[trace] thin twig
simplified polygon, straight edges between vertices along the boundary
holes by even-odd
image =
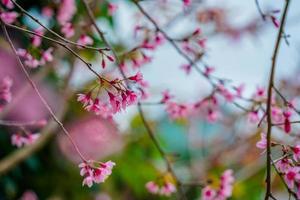
[[[267,160],[266,158],[267,172],[266,182],[267,186],[266,189],[265,200],[266,200],[270,197],[271,193],[271,142],[272,122],[271,103],[272,105],[272,91],[274,83],[275,70],[276,66],[279,49],[283,31],[285,23],[290,0],[286,0],[284,11],[281,19],[280,26],[277,37],[272,58],[272,62],[270,72],[269,82],[268,86],[267,103],[267,113],[266,111],[267,117]]]

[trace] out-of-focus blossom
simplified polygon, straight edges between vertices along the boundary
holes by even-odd
[[[19,15],[17,12],[2,12],[1,14],[0,12],[0,17],[3,22],[9,24],[10,24],[14,23]]]
[[[1,0],[2,4],[8,8],[9,9],[13,9],[14,7],[14,5],[12,1],[10,0]]]
[[[88,45],[92,45],[93,43],[93,39],[87,35],[81,35],[77,42],[79,45],[84,45],[82,46]]]
[[[260,140],[256,143],[256,147],[260,149],[264,149],[262,150],[266,149],[267,145],[267,143],[266,134],[262,132],[261,135],[261,140]]]
[[[207,186],[203,188],[201,194],[201,200],[212,200],[214,199],[216,195],[216,191],[211,188],[210,186]]]
[[[145,186],[149,193],[156,194],[159,192],[159,187],[155,182],[151,181],[150,181],[148,182],[147,182]]]
[[[39,199],[37,195],[34,191],[28,190],[24,192],[20,199],[21,200],[38,200]]]
[[[70,37],[74,36],[75,32],[73,25],[69,22],[65,23],[64,23],[61,29],[61,31],[64,35],[66,38],[72,38]]]
[[[113,15],[117,10],[118,9],[118,5],[114,3],[108,3],[108,9],[109,15]]]
[[[31,42],[33,46],[38,47],[40,46],[42,41],[42,37],[40,37],[44,35],[44,30],[41,26],[39,29],[38,27],[35,31],[34,29],[34,32],[39,35],[33,35],[32,39],[31,37]]]
[[[68,22],[72,19],[74,14],[75,14],[76,10],[76,4],[75,0],[61,0],[61,1],[58,12],[57,17],[57,21],[62,25]]]
[[[11,138],[11,141],[12,145],[16,146],[16,147],[20,148],[24,146],[30,145],[34,143],[35,143],[35,141],[39,138],[40,134],[36,133],[35,134],[29,133],[28,133],[25,135],[23,135],[19,133],[15,134],[13,134]]]
[[[175,192],[176,192],[176,188],[175,185],[169,182],[166,182],[160,189],[160,194],[168,197]]]
[[[11,88],[13,83],[12,79],[9,77],[5,77],[0,83],[0,112],[4,106],[8,103],[11,102],[12,98]]]

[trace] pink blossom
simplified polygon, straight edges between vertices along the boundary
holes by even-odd
[[[203,188],[201,194],[201,200],[214,200],[214,199],[216,195],[216,191],[211,188],[210,186],[207,186]]]
[[[266,134],[262,132],[261,135],[261,140],[256,143],[256,147],[260,149],[266,149],[267,145],[267,143]]]
[[[168,113],[171,119],[175,119],[187,117],[190,111],[190,106],[188,105],[175,103],[175,102],[168,101],[164,104],[166,104],[166,110]]]
[[[97,113],[101,111],[101,106],[100,101],[97,97],[94,101],[90,101],[89,104],[84,108],[88,111],[91,111]],[[85,98],[87,99],[83,99],[82,102],[84,102],[88,101],[88,97]],[[85,103],[84,104],[85,106]]]
[[[185,64],[181,66],[181,69],[184,70],[187,75],[190,74],[192,67],[190,64]]]
[[[219,117],[219,113],[215,110],[211,109],[208,109],[208,112],[206,118],[209,123],[213,123],[217,121]]]
[[[248,113],[248,121],[252,123],[256,123],[260,120],[259,119],[258,111],[252,111]]]
[[[17,51],[17,55],[24,58],[27,57],[28,53],[26,49],[18,48]]]
[[[111,175],[113,167],[115,166],[115,163],[111,161],[105,162],[107,163],[102,163],[98,164],[98,162],[93,161],[89,161],[87,162],[89,163],[85,162],[79,164],[80,171],[80,175],[84,177],[82,184],[83,186],[86,185],[89,187],[90,187],[94,184],[92,183],[102,183]],[[98,165],[100,166],[95,166]]]
[[[111,14],[111,16],[117,11],[118,7],[118,5],[113,3],[108,3],[108,11],[110,16]]]
[[[295,145],[293,148],[292,146],[293,155],[293,159],[298,162],[299,160],[300,162],[300,144]]]
[[[90,176],[87,176],[83,179],[82,186],[87,185],[89,187],[91,187],[92,186],[94,181],[94,177],[89,175]]]
[[[290,165],[290,163],[292,163],[291,159],[285,158],[282,159],[275,163],[277,169],[281,172],[284,173],[289,169]]]
[[[53,9],[51,7],[45,6],[47,7],[43,7],[42,10],[42,15],[48,18],[51,18],[53,15]]]
[[[190,0],[183,0],[184,6],[189,6],[190,5],[192,1]]]
[[[9,9],[13,9],[14,7],[14,5],[12,1],[10,0],[1,0],[2,4],[8,8]]]
[[[142,79],[143,81],[143,76],[141,72],[140,71],[136,73],[136,75],[129,77],[128,78],[128,79],[136,82],[137,83],[141,83]]]
[[[121,109],[121,103],[118,97],[113,94],[110,92],[108,92],[108,93],[110,104],[112,107],[113,114],[114,113],[119,112]]]
[[[27,60],[25,60],[24,64],[29,67],[32,68],[37,68],[40,64],[40,62],[36,59],[31,56],[29,56]]]
[[[1,14],[0,12],[0,17],[3,22],[7,24],[11,24],[15,22],[17,17],[20,15],[16,12],[2,12]]]
[[[166,90],[162,92],[162,97],[163,95],[161,102],[164,103],[165,103],[172,99],[174,96],[170,94],[169,90]]]
[[[92,103],[91,94],[91,92],[90,92],[86,94],[76,94],[78,95],[77,100],[78,101],[82,103],[84,107],[85,107],[90,104]]]
[[[33,31],[37,34],[39,35],[34,35],[31,39],[32,45],[36,47],[39,47],[41,45],[42,39],[43,38],[39,37],[44,35],[44,29],[41,27]]]
[[[75,0],[61,0],[61,1],[58,12],[57,18],[58,22],[62,25],[68,22],[72,19],[74,14],[75,14],[76,10],[76,4]]]
[[[260,99],[261,101],[263,97],[264,99],[265,95],[265,89],[262,87],[257,87],[254,97],[255,99],[259,101]]]
[[[175,185],[169,182],[166,183],[162,186],[160,190],[160,194],[165,196],[169,196],[173,193],[176,192],[176,188]]]
[[[13,136],[12,134],[11,141],[12,145],[17,146],[19,148],[23,146],[24,144],[24,138],[25,137],[21,136],[21,134],[14,134]]]
[[[299,171],[300,173],[300,168],[298,167],[289,167],[286,171],[285,176],[284,174],[284,179],[290,189],[293,189],[295,184],[295,182],[299,181],[300,180],[300,176]]]
[[[70,37],[74,36],[75,32],[73,25],[71,23],[67,22],[68,23],[64,23],[61,29],[61,31],[64,35],[66,38],[72,38]]]
[[[278,27],[279,29],[280,23],[275,16],[271,15],[270,18],[272,22],[277,29]]]
[[[12,98],[11,88],[13,84],[13,82],[11,78],[9,77],[5,77],[0,83],[0,110],[1,112],[1,108],[7,104],[7,103],[11,102]]]
[[[53,57],[52,52],[53,52],[53,48],[50,48],[48,49],[42,53],[42,57],[40,61],[40,65],[41,63],[42,65],[46,63],[47,62],[51,62],[53,61]]]
[[[20,200],[38,200],[38,197],[34,191],[28,190],[24,192],[21,197]]]
[[[93,43],[93,39],[87,35],[81,35],[77,42],[78,44],[83,46],[88,45],[92,45]]]
[[[204,75],[206,76],[210,76],[215,70],[215,68],[210,66],[206,66],[205,68]]]
[[[155,182],[151,181],[149,182],[147,182],[145,186],[149,193],[156,194],[159,192],[159,187]]]
[[[19,148],[23,146],[31,145],[35,143],[38,138],[39,138],[40,134],[36,133],[37,134],[33,134],[29,133],[25,135],[24,136],[18,133],[17,134],[13,134],[11,138],[11,141],[12,145],[17,146]]]

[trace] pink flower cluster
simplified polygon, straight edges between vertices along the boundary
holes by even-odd
[[[1,0],[1,2],[5,7],[9,9],[13,9],[14,7],[14,5],[12,1],[10,0]]]
[[[115,163],[111,161],[108,161],[104,163],[92,161],[87,161],[89,162],[84,162],[79,164],[80,171],[80,175],[84,177],[84,179],[82,183],[83,186],[86,185],[89,187],[90,187],[95,183],[102,183],[111,175],[113,167],[115,166]]]
[[[166,196],[168,197],[172,195],[172,194],[176,192],[176,188],[175,185],[169,182],[165,182],[161,187],[156,183],[152,181],[148,182],[147,182],[145,186],[149,193],[153,194],[157,194],[162,196]]]
[[[61,0],[61,1],[58,12],[57,17],[57,21],[62,25],[63,25],[71,20],[76,11],[76,4],[75,0]]]
[[[21,49],[20,47],[17,51],[18,56],[19,56],[25,60],[24,63],[27,67],[32,68],[36,68],[39,66],[44,65],[48,62],[52,62],[53,61],[53,57],[52,52],[53,52],[53,48],[50,48],[44,51],[41,51],[41,55],[40,59],[35,58],[34,56],[29,53],[26,49]]]
[[[11,88],[13,83],[12,79],[9,77],[5,77],[0,83],[0,111],[2,110],[4,106],[12,100]]]
[[[34,134],[30,133],[23,134],[17,133],[18,134],[13,134],[11,138],[11,141],[12,145],[17,146],[15,147],[21,148],[21,147],[33,144],[40,136],[39,132]]]
[[[10,24],[14,23],[19,15],[17,12],[11,11],[11,12],[9,11],[7,12],[0,12],[0,18],[4,23],[9,24]]]
[[[100,115],[105,118],[111,118],[113,114],[114,114],[137,102],[138,94],[132,90],[128,89],[124,87],[120,87],[122,84],[122,80],[116,79],[109,82],[109,83],[116,90],[112,91],[105,89],[106,96],[103,95],[101,101],[98,97],[98,91],[95,98],[93,98],[95,88],[91,91],[86,94],[78,94],[77,101],[81,102],[84,108],[88,111],[94,112],[96,115]],[[128,77],[127,79],[135,83],[141,83],[143,79],[142,75],[139,71],[136,75]],[[98,86],[100,91],[101,87]]]
[[[295,147],[292,147],[293,156],[294,162],[293,160],[288,158],[289,157],[285,157],[281,159],[276,163],[276,167],[281,174],[282,174],[287,185],[291,190],[295,190],[298,198],[300,198],[300,168],[297,164],[297,163],[300,159],[300,145],[296,145]]]
[[[231,197],[233,188],[234,179],[232,170],[228,169],[229,170],[224,171],[221,177],[220,178],[220,185],[218,189],[216,190],[213,189],[209,186],[204,187],[202,190],[202,196],[201,200],[225,200]]]

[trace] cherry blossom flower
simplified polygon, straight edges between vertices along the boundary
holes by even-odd
[[[57,17],[57,21],[62,25],[68,22],[72,19],[74,14],[75,14],[76,10],[76,4],[75,0],[61,0],[61,2],[59,8]]]
[[[170,94],[169,90],[166,90],[162,92],[162,96],[163,96],[160,102],[165,103],[166,103],[171,100],[174,96]]]
[[[261,135],[261,140],[256,143],[256,147],[260,149],[264,149],[262,150],[266,149],[267,145],[267,143],[266,134],[262,132]]]
[[[183,104],[179,104],[175,102],[174,102],[169,101],[165,103],[166,105],[166,110],[168,113],[171,119],[175,119],[187,117],[189,113],[190,109],[190,106],[188,105]]]
[[[151,181],[149,182],[147,182],[145,186],[149,193],[156,194],[158,194],[159,190],[159,187],[155,182]]]
[[[192,0],[183,0],[184,6],[189,6],[191,4]]]
[[[72,38],[70,37],[74,36],[75,32],[73,25],[69,22],[65,23],[64,23],[61,29],[61,31],[64,35],[66,38]]]
[[[92,45],[93,43],[93,39],[87,35],[81,35],[77,42],[78,44],[83,46],[88,45]]]
[[[13,82],[11,78],[9,77],[5,77],[0,83],[0,112],[2,108],[3,107],[10,102],[11,102],[12,98],[11,88],[13,84]]]
[[[89,187],[90,187],[94,184],[92,183],[102,183],[111,175],[113,167],[115,166],[115,163],[111,161],[109,161],[105,163],[100,163],[93,161],[87,161],[89,162],[84,162],[79,164],[80,171],[80,175],[84,177],[82,184],[83,186],[86,185]]]
[[[176,188],[175,185],[169,182],[166,183],[161,187],[159,193],[160,191],[160,194],[168,197],[175,192],[176,192]]]
[[[299,160],[300,162],[300,144],[298,144],[296,145],[291,148],[293,152],[293,159],[298,162]]]
[[[40,62],[41,65],[45,64],[47,62],[51,62],[53,61],[53,57],[52,52],[53,52],[53,48],[51,48],[47,49],[48,50],[42,52],[42,56]]]
[[[187,75],[190,74],[192,67],[190,64],[185,64],[181,66],[181,69],[184,70]]]
[[[289,167],[286,171],[285,175],[284,176],[285,181],[290,189],[293,189],[295,184],[295,182],[299,181],[300,180],[300,176],[299,171],[300,173],[300,168],[298,167]]]
[[[118,7],[118,5],[113,3],[108,3],[108,12],[110,16],[111,14],[111,16],[117,11]]]
[[[285,133],[289,133],[291,130],[291,125],[290,120],[291,112],[289,111],[285,111],[284,113],[283,111],[284,121],[284,129]]]
[[[86,94],[76,94],[78,95],[77,100],[78,101],[82,103],[84,107],[85,107],[90,104],[92,103],[91,92],[90,92]]]
[[[2,12],[1,14],[0,12],[0,17],[3,22],[7,24],[11,24],[14,23],[19,15],[17,12]]]
[[[201,200],[214,200],[214,199],[216,195],[216,191],[211,188],[210,186],[207,186],[203,188],[201,194]]]
[[[28,133],[25,135],[23,135],[19,133],[16,134],[13,134],[11,138],[11,141],[12,145],[17,146],[15,147],[21,148],[21,147],[34,144],[39,137],[41,135],[37,133],[36,134]]]
[[[140,71],[136,73],[136,75],[129,77],[128,78],[128,79],[136,82],[137,83],[141,83],[143,79],[143,76],[141,72]]]
[[[1,0],[2,4],[9,9],[13,9],[14,7],[14,5],[12,1],[10,0]]]
[[[277,169],[281,172],[284,173],[289,169],[290,165],[292,162],[292,160],[287,158],[282,158],[284,159],[281,159],[275,164]]]
[[[38,196],[37,195],[34,191],[28,190],[24,192],[21,197],[20,200],[38,200]]]
[[[53,9],[51,7],[45,6],[47,7],[43,7],[42,10],[42,15],[48,18],[51,18],[53,15]]]
[[[42,41],[42,37],[38,36],[40,35],[43,36],[44,34],[44,29],[41,27],[40,27],[35,30],[34,31],[34,32],[39,35],[37,35],[32,36],[31,41],[32,45],[36,47],[39,47],[41,45]]]
[[[252,111],[248,113],[248,121],[252,123],[257,123],[258,122],[260,118],[259,119],[258,111]]]

